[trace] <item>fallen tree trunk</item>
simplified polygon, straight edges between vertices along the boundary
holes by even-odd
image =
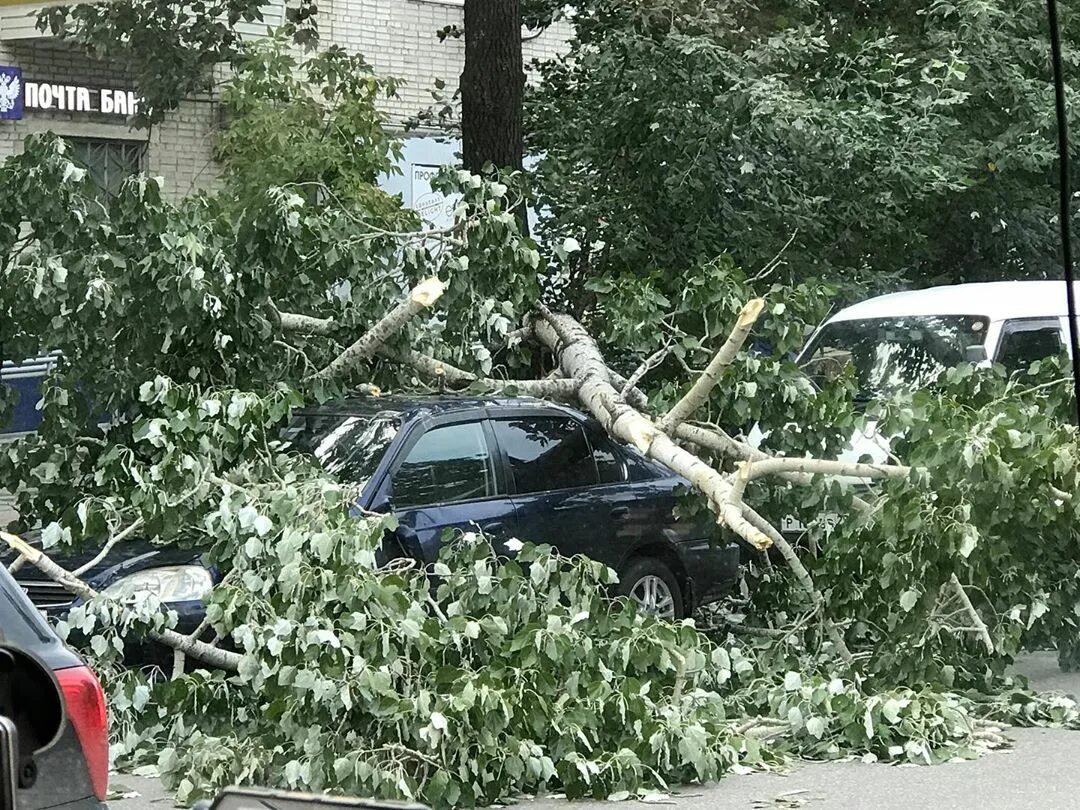
[[[850,664],[852,658],[841,632],[823,613],[825,600],[795,552],[782,535],[750,509],[756,520],[749,520],[742,500],[742,490],[748,477],[738,486],[731,474],[725,474],[680,446],[661,427],[630,405],[612,383],[612,376],[596,343],[580,323],[566,315],[557,315],[545,311],[534,325],[534,335],[557,356],[564,375],[578,381],[578,398],[611,435],[634,446],[644,454],[684,477],[705,496],[717,519],[755,548],[763,550],[775,545],[795,573],[797,580],[810,599],[839,655]],[[737,327],[743,340],[750,327],[742,317]],[[693,399],[698,401],[709,393],[697,388]],[[759,306],[750,313],[755,319],[760,312]],[[725,360],[725,350],[721,350],[720,359]],[[718,374],[712,376],[714,384]]]
[[[542,305],[514,335],[514,343],[529,338],[547,349],[557,362],[554,374],[541,380],[501,380],[481,376],[410,348],[392,348],[386,342],[418,313],[434,304],[443,291],[443,283],[433,278],[419,284],[410,294],[328,365],[308,378],[309,382],[344,376],[375,357],[413,369],[418,375],[437,384],[440,390],[446,385],[577,401],[599,421],[608,433],[680,475],[704,495],[715,519],[752,547],[762,551],[775,546],[787,564],[840,657],[849,663],[853,660],[840,629],[826,614],[826,601],[796,553],[780,532],[743,500],[745,490],[754,480],[771,475],[795,485],[807,485],[818,475],[851,476],[869,480],[910,476],[911,469],[897,465],[848,464],[822,459],[773,457],[715,428],[689,422],[694,413],[703,408],[732,365],[765,305],[759,298],[745,305],[730,335],[692,386],[668,413],[655,418],[647,414],[648,399],[637,386],[646,372],[665,357],[664,350],[649,357],[628,380],[608,367],[597,344],[582,324],[568,315],[553,313]],[[214,666],[236,670],[240,656],[171,630],[150,635],[177,651],[177,661],[188,655]],[[64,570],[46,555],[10,534],[1,537],[26,559],[81,599],[93,598],[97,594],[74,573]],[[274,312],[281,331],[326,336],[342,328],[331,320],[290,313]],[[721,458],[720,463],[704,459],[679,442],[698,446]],[[856,506],[867,512],[870,505],[855,497]],[[975,624],[979,618],[967,602]],[[723,468],[723,459],[737,468]],[[958,588],[958,599],[967,596]]]

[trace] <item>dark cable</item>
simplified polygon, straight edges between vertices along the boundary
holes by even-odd
[[[1067,122],[1061,52],[1061,43],[1056,0],[1046,0],[1049,20],[1057,125],[1060,179],[1059,197],[1060,203],[1059,217],[1062,243],[1062,257],[1066,286],[1068,315],[1075,402],[1077,411],[1077,424],[1080,425],[1080,343],[1077,332],[1077,317],[1070,232],[1070,179]]]

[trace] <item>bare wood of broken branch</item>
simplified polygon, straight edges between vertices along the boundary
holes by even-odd
[[[0,530],[0,539],[15,551],[53,580],[74,595],[84,600],[88,600],[97,596],[98,592],[79,578],[59,565],[40,550],[31,546],[18,536]],[[172,630],[147,632],[150,638],[182,652],[207,664],[231,671],[237,671],[241,657],[239,653],[222,650],[195,639]]]
[[[733,361],[745,342],[751,330],[764,308],[764,299],[757,298],[750,301],[744,306],[728,338],[690,389],[659,421],[659,428],[670,435],[677,426],[689,419],[692,414],[705,404],[711,392],[718,382],[723,372]]]
[[[989,654],[993,655],[995,651],[993,642],[988,629],[972,603],[957,575],[952,573],[949,582],[954,593],[960,601],[972,622],[974,632],[978,635]]]
[[[308,379],[327,381],[333,379],[351,370],[364,361],[370,359],[383,344],[409,321],[423,310],[432,306],[443,294],[446,286],[438,278],[432,277],[421,282],[412,289],[404,299],[328,365]]]
[[[271,304],[273,318],[283,332],[313,335],[329,335],[341,328],[339,322],[330,318],[323,318],[301,314],[280,311]]]
[[[521,395],[564,400],[574,399],[577,386],[575,381],[565,378],[554,378],[538,380],[503,380],[481,376],[411,349],[399,350],[384,346],[376,352],[382,357],[400,365],[409,366],[428,379],[439,379],[449,385],[468,385],[493,393],[512,389]]]

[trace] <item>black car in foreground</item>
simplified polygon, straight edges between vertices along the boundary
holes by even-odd
[[[447,529],[480,530],[490,537],[498,552],[512,557],[516,540],[551,544],[566,556],[582,554],[613,568],[620,577],[619,592],[637,601],[644,609],[668,618],[681,618],[728,591],[739,578],[740,547],[732,541],[721,541],[714,522],[675,519],[677,495],[689,482],[634,450],[613,441],[596,421],[572,409],[533,399],[465,398],[444,396],[423,399],[380,397],[350,399],[300,412],[281,434],[299,452],[312,455],[336,478],[361,485],[358,508],[397,514],[401,526],[387,544],[426,564],[435,561]],[[215,572],[204,567],[196,552],[129,542],[85,575],[94,587],[125,596],[152,591],[181,614],[179,630],[194,629],[202,618],[202,596],[212,587]],[[31,568],[24,568],[18,579],[38,606],[55,615],[70,608],[70,596]],[[56,559],[70,569],[95,556],[91,551],[79,558]]]
[[[35,758],[37,776],[33,786],[16,792],[20,810],[44,810],[51,807],[60,810],[103,810],[108,786],[108,734],[105,698],[97,678],[79,657],[65,646],[7,571],[0,567],[0,635],[6,644],[32,654],[53,671],[62,692],[66,709],[66,722],[57,743]]]

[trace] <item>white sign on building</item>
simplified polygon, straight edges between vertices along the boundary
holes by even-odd
[[[25,81],[24,109],[69,111],[80,112],[97,112],[110,115],[127,116],[138,112],[138,98],[133,91],[104,88],[99,89],[73,85]]]
[[[428,225],[434,228],[446,228],[452,226],[454,221],[453,214],[454,209],[461,199],[460,195],[447,196],[431,188],[431,181],[444,167],[431,165],[411,164],[411,191],[412,207]]]

